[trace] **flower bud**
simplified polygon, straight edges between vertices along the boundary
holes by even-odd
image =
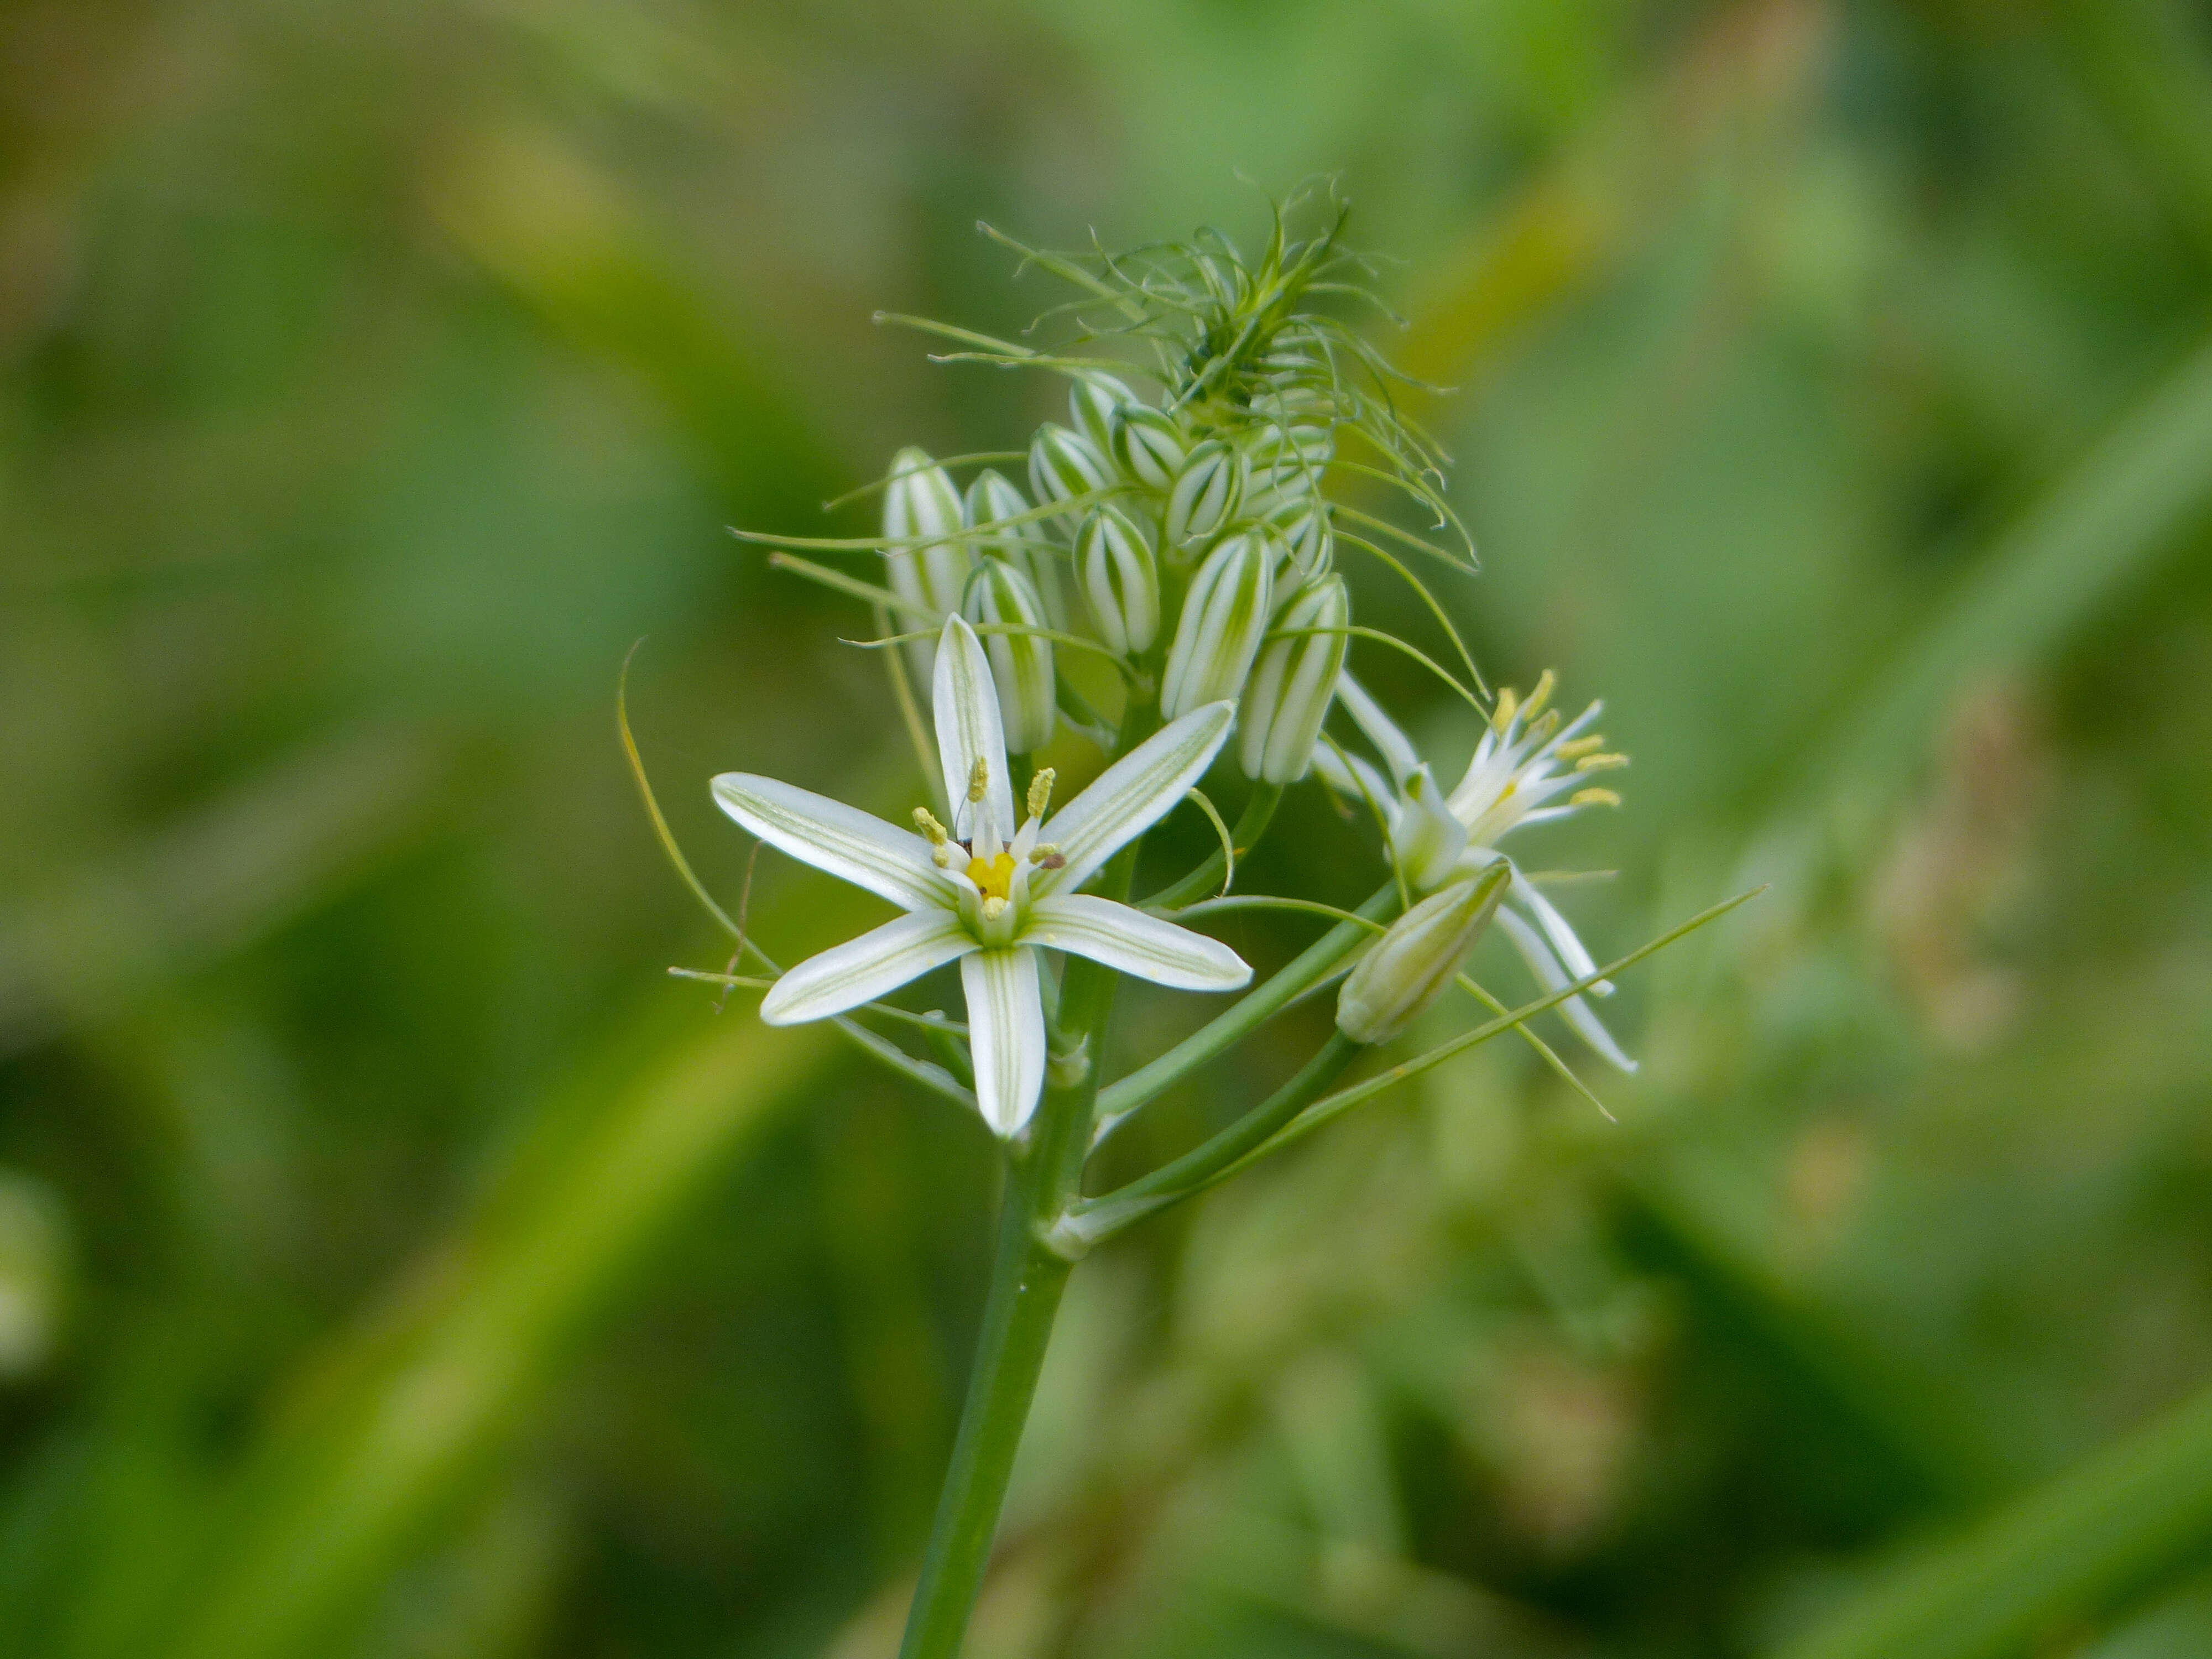
[[[1272,574],[1280,548],[1271,535],[1253,531],[1228,537],[1215,547],[1193,579],[1184,600],[1162,680],[1161,713],[1170,720],[1212,702],[1238,697],[1265,632],[1272,605]]]
[[[1290,562],[1304,580],[1313,580],[1327,574],[1332,568],[1334,540],[1328,503],[1317,496],[1294,503],[1279,510],[1268,521],[1285,544]]]
[[[1267,517],[1285,508],[1310,501],[1318,495],[1323,471],[1334,456],[1334,437],[1325,426],[1301,424],[1286,427],[1272,424],[1262,428],[1247,446],[1248,475],[1246,511],[1255,517]]]
[[[1165,518],[1165,550],[1187,550],[1211,537],[1235,514],[1244,490],[1245,464],[1241,453],[1218,440],[1207,440],[1190,450],[1171,488]]]
[[[1033,441],[1029,459],[1029,474],[1032,489],[1040,504],[1060,502],[1103,489],[1110,480],[1110,470],[1103,453],[1084,435],[1049,422],[1040,427]]]
[[[1160,593],[1158,572],[1152,550],[1138,527],[1112,505],[1101,505],[1087,515],[1076,544],[1078,580],[1093,614],[1102,641],[1118,654],[1134,657],[1151,648],[1158,631]]]
[[[1456,975],[1497,910],[1511,878],[1510,866],[1501,858],[1469,879],[1455,884],[1420,901],[1397,920],[1353,969],[1339,993],[1336,1021],[1339,1030],[1353,1042],[1371,1046],[1395,1037],[1437,999]]]
[[[1121,409],[1139,404],[1135,393],[1116,376],[1101,371],[1079,371],[1070,388],[1070,410],[1075,429],[1103,453],[1109,452],[1115,418]]]
[[[1032,635],[993,632],[981,635],[997,690],[1007,750],[1020,755],[1040,748],[1052,735],[1056,716],[1056,690],[1052,642]],[[1040,599],[1028,578],[1010,562],[994,556],[982,558],[969,580],[963,609],[967,620],[975,627],[1002,623],[1041,629],[1048,626]]]
[[[1119,410],[1110,437],[1109,452],[1116,465],[1128,477],[1154,490],[1169,490],[1184,465],[1187,451],[1184,434],[1171,416],[1154,408],[1133,404]]]
[[[1279,786],[1297,781],[1309,771],[1314,748],[1334,696],[1347,647],[1350,604],[1343,578],[1333,576],[1300,588],[1283,605],[1272,627],[1288,635],[1265,643],[1246,685],[1237,720],[1240,765],[1248,777]]]
[[[1038,520],[1005,527],[995,534],[970,538],[978,556],[991,555],[1005,559],[1024,573],[1038,593],[1052,628],[1065,629],[1067,616],[1055,551]],[[986,469],[971,482],[965,498],[965,522],[971,529],[982,530],[1031,512],[1031,504],[1018,488],[994,469]]]
[[[960,498],[948,474],[921,449],[908,447],[894,457],[884,504],[883,524],[885,538],[894,540],[942,536],[951,538],[921,546],[889,549],[884,554],[890,587],[908,602],[945,615],[958,609],[971,561],[958,538],[964,525]]]

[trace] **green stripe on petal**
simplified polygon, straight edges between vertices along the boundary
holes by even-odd
[[[957,614],[948,620],[939,641],[933,695],[934,720],[946,795],[955,814],[955,833],[964,837],[973,831],[968,798],[978,760],[986,768],[986,800],[1000,837],[1010,837],[1016,825],[1000,704],[988,660],[980,639]]]
[[[1065,865],[1057,870],[1040,867],[1030,878],[1033,895],[1074,890],[1121,848],[1170,811],[1203,774],[1230,733],[1235,705],[1223,702],[1206,705],[1176,720],[1115,764],[1041,829],[1037,841],[1057,848]]]
[[[1047,1046],[1035,951],[1019,947],[976,950],[961,960],[978,1105],[988,1124],[1003,1139],[1011,1139],[1023,1128],[1036,1108],[1044,1078]]]
[[[951,878],[935,866],[927,842],[858,809],[775,779],[732,772],[712,780],[713,794],[722,809],[745,829],[791,856],[879,895],[910,911],[940,908],[955,903],[957,890]]]
[[[1173,988],[1212,992],[1237,989],[1249,981],[1253,971],[1232,950],[1220,942],[1111,900],[1089,895],[1061,894],[1036,901],[1022,941],[1072,952],[1127,974]]]
[[[944,963],[980,948],[951,911],[933,911],[902,916],[797,964],[780,977],[764,995],[759,1013],[770,1024],[798,1024],[835,1015],[879,997]]]

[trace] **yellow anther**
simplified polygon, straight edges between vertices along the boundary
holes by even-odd
[[[1065,866],[1065,860],[1060,845],[1050,843],[1040,843],[1032,848],[1030,855],[1030,862],[1048,868],[1056,869]]]
[[[1617,753],[1598,753],[1586,756],[1578,760],[1576,769],[1580,772],[1587,773],[1625,768],[1630,763],[1628,756]]]
[[[1547,739],[1559,726],[1559,716],[1556,710],[1547,711],[1538,716],[1532,716],[1536,705],[1533,699],[1523,706],[1522,712],[1526,723],[1524,729],[1529,737],[1540,744]]]
[[[1570,804],[1577,807],[1599,805],[1619,807],[1621,804],[1621,799],[1617,793],[1608,789],[1595,787],[1578,791],[1571,797]]]
[[[1547,703],[1556,687],[1556,676],[1553,671],[1547,669],[1543,672],[1523,707],[1524,720],[1533,722]]]
[[[1606,741],[1601,735],[1593,734],[1558,745],[1553,753],[1561,760],[1573,760],[1601,750]]]
[[[994,895],[984,896],[980,908],[981,915],[985,920],[995,920],[1005,912],[1008,903],[1008,899]]]
[[[1045,768],[1038,770],[1033,776],[1027,793],[1026,804],[1028,813],[1032,817],[1041,817],[1049,803],[1056,775],[1055,769]]]
[[[1517,696],[1511,687],[1500,688],[1492,721],[1492,729],[1501,732],[1510,724],[1518,706]]]
[[[986,898],[986,915],[997,915],[988,908],[994,898],[1002,903],[1010,896],[1012,881],[1017,867],[1016,860],[1010,853],[1001,851],[991,858],[972,857],[965,872]]]
[[[987,792],[988,775],[988,761],[979,756],[975,762],[971,772],[967,797],[971,803],[980,803],[984,799]]]
[[[941,847],[950,841],[949,830],[925,807],[916,807],[912,815],[914,823],[926,836],[933,847]]]

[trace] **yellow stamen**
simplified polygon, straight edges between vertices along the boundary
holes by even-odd
[[[1518,706],[1517,696],[1511,687],[1503,687],[1499,691],[1492,722],[1494,730],[1502,733],[1510,723]]]
[[[983,898],[981,904],[981,913],[986,920],[996,920],[1007,908],[1008,899],[995,896],[989,896]]]
[[[1034,775],[1029,787],[1026,802],[1028,813],[1032,817],[1041,817],[1049,803],[1056,775],[1054,768],[1040,769]]]
[[[1563,760],[1571,760],[1601,750],[1606,741],[1601,735],[1593,734],[1560,744],[1554,751],[1556,757]]]
[[[931,845],[933,860],[939,868],[949,867],[952,861],[952,852],[950,835],[944,825],[926,808],[917,807],[913,813],[913,819],[916,826],[927,838]]]
[[[1543,672],[1523,707],[1524,719],[1533,722],[1548,702],[1556,686],[1556,677],[1553,671],[1547,669]]]
[[[968,799],[972,803],[979,803],[983,800],[987,793],[988,773],[988,762],[979,756],[974,763],[968,790]]]
[[[972,857],[965,872],[988,901],[994,899],[1003,902],[1009,898],[1012,881],[1017,867],[1016,860],[1010,853],[1001,851],[991,858]]]
[[[1577,792],[1571,797],[1570,805],[1577,807],[1599,805],[1619,807],[1621,804],[1621,797],[1609,789],[1592,787]]]
[[[1578,760],[1577,769],[1580,772],[1586,773],[1613,769],[1626,767],[1630,763],[1627,756],[1616,753],[1600,753],[1587,756]]]

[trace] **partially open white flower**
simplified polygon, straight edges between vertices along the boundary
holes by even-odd
[[[953,960],[961,961],[979,1108],[1001,1137],[1018,1134],[1036,1109],[1048,1052],[1039,983],[1038,949],[1072,951],[1125,973],[1177,988],[1224,992],[1248,983],[1251,969],[1226,945],[1121,903],[1075,890],[1116,852],[1175,806],[1211,763],[1230,732],[1235,706],[1220,701],[1191,711],[1139,746],[1046,822],[1053,774],[1041,771],[1029,791],[1026,817],[1017,828],[998,696],[981,640],[957,615],[947,622],[936,647],[933,717],[948,799],[957,803],[951,830],[922,809],[915,814],[921,835],[896,828],[855,808],[768,777],[727,773],[712,781],[718,804],[741,825],[793,856],[891,900],[908,914],[793,967],[766,994],[760,1013],[771,1024],[804,1022],[841,1013]]]
[[[1604,751],[1601,738],[1585,734],[1603,708],[1595,702],[1569,723],[1547,709],[1555,681],[1547,671],[1524,703],[1504,690],[1459,786],[1445,795],[1406,735],[1347,672],[1338,680],[1337,696],[1389,769],[1387,779],[1368,763],[1322,742],[1314,753],[1314,768],[1331,787],[1354,799],[1371,798],[1382,813],[1395,862],[1407,881],[1425,891],[1509,858],[1497,844],[1516,829],[1565,817],[1591,806],[1620,804],[1613,791],[1589,785],[1590,775],[1626,765],[1626,757]],[[1547,993],[1593,973],[1597,966],[1568,921],[1515,866],[1507,902],[1496,919]],[[1624,1071],[1637,1069],[1579,994],[1561,1004],[1562,1016],[1592,1048]],[[1602,981],[1592,988],[1598,996],[1611,994],[1612,986]]]

